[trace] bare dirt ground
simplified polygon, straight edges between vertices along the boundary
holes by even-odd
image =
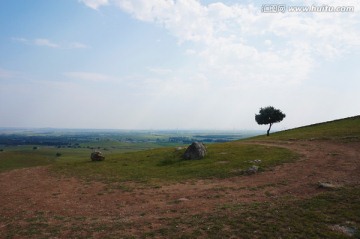
[[[296,198],[308,198],[321,192],[325,189],[319,189],[318,182],[328,182],[339,185],[360,185],[360,142],[344,143],[329,141],[292,141],[280,142],[246,142],[250,144],[258,144],[285,147],[303,155],[296,162],[284,164],[267,171],[248,176],[242,176],[225,179],[219,179],[188,181],[183,183],[163,185],[154,188],[144,187],[146,188],[136,187],[132,190],[117,189],[108,185],[97,182],[85,182],[75,178],[60,177],[52,173],[48,167],[38,167],[15,170],[0,174],[0,215],[7,219],[21,215],[30,217],[39,212],[66,217],[89,218],[97,218],[104,221],[116,217],[137,226],[132,228],[134,235],[147,228],[155,228],[162,223],[161,218],[175,217],[179,215],[189,215],[201,212],[210,212],[222,205],[240,203],[276,200],[281,197],[288,196]],[[7,225],[0,222],[0,234],[6,235]],[[59,237],[64,238],[68,237],[67,232],[61,232]]]

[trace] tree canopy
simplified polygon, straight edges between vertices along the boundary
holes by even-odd
[[[281,122],[286,116],[282,111],[271,106],[269,106],[260,109],[259,114],[256,114],[255,117],[256,122],[260,125],[269,124],[269,128],[267,131],[267,136],[269,136],[269,133],[272,125],[275,123]]]

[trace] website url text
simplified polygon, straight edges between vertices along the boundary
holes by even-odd
[[[352,6],[332,6],[326,5],[318,6],[314,5],[308,6],[288,6],[285,4],[265,4],[261,6],[261,11],[264,13],[277,13],[294,12],[299,13],[303,12],[305,13],[310,12],[308,13],[321,12],[327,12],[325,13],[334,12],[341,12],[339,13],[348,12],[354,12],[356,7]]]

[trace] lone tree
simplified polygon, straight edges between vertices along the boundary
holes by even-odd
[[[269,136],[269,133],[271,128],[274,123],[277,123],[283,120],[286,116],[282,111],[271,106],[267,106],[269,107],[261,108],[258,115],[257,113],[255,116],[255,118],[256,122],[260,125],[269,124],[269,128],[267,131],[267,136]]]

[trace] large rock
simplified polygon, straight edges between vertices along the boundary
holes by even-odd
[[[97,151],[91,153],[91,157],[90,157],[92,161],[101,161],[105,160],[105,158],[102,154],[101,152]]]
[[[193,142],[187,149],[184,154],[183,157],[184,159],[189,160],[196,160],[204,158],[207,152],[206,148],[204,144],[200,142]]]

